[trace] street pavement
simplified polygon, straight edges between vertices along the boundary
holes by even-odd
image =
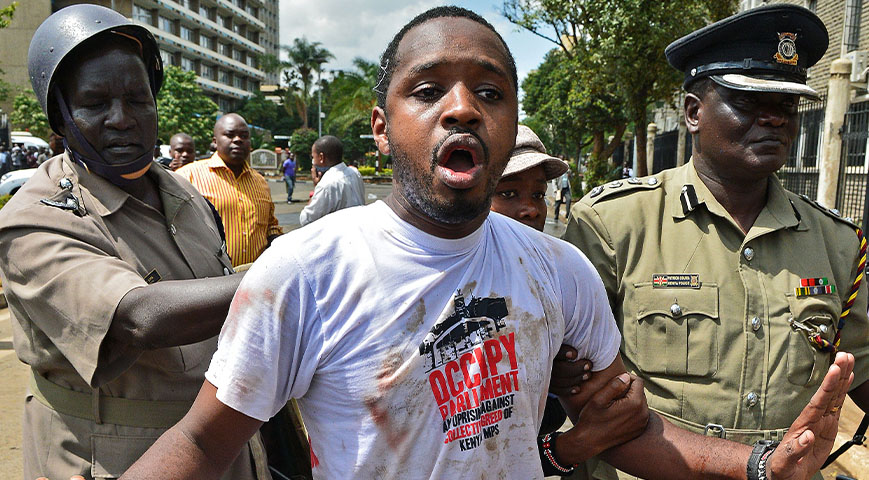
[[[8,309],[4,308],[0,310],[0,380],[0,461],[0,472],[7,478],[22,478],[21,449],[21,425],[23,413],[23,403],[28,377],[28,368],[17,359],[12,346],[11,320]],[[269,179],[269,184],[275,207],[276,216],[286,232],[299,228],[299,214],[303,208],[313,187],[310,181],[298,181],[293,195],[299,202],[287,205],[285,185],[282,180]],[[840,460],[824,470],[824,479],[834,480],[837,474],[843,474],[858,480],[869,480],[869,446],[852,447]],[[843,410],[835,448],[851,438],[862,417],[862,412],[848,399]],[[384,199],[391,191],[391,183],[381,184],[366,184],[367,203]],[[545,232],[559,237],[565,229],[564,220],[556,221],[552,218],[553,197],[549,196],[546,200],[550,207],[546,223]]]

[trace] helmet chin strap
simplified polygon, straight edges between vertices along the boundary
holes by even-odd
[[[102,157],[84,137],[78,128],[71,116],[68,106],[65,101],[58,86],[54,84],[53,92],[65,124],[67,128],[79,145],[86,152],[79,152],[72,149],[65,136],[63,142],[65,149],[69,151],[73,159],[88,170],[101,176],[118,186],[126,186],[132,184],[137,178],[130,179],[122,176],[141,171],[153,162],[153,153],[149,151],[132,161],[120,164],[111,164],[105,161]]]

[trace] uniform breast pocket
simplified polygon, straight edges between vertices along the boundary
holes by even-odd
[[[635,284],[634,298],[636,314],[637,367],[644,372],[678,377],[689,376],[701,377],[714,375],[719,369],[719,302],[717,285],[703,283],[700,289],[688,288],[654,288],[651,283]]]
[[[794,320],[788,333],[787,356],[787,373],[790,383],[801,386],[814,386],[820,384],[830,364],[830,354],[816,349],[808,339],[811,334],[816,333],[831,343],[835,337],[836,328],[841,308],[840,299],[837,295],[829,294],[810,296],[797,296],[792,293],[786,294],[790,310],[790,319]]]

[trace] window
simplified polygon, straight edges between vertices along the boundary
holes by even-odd
[[[199,12],[200,15],[207,18],[212,21],[216,21],[217,18],[216,13],[216,8],[209,8],[201,4],[200,3]]]
[[[241,62],[245,61],[244,60],[244,52],[240,50],[236,49],[235,49],[232,56],[234,60]]]
[[[195,71],[195,63],[192,59],[185,57],[181,56],[181,68],[187,71]]]
[[[221,70],[219,73],[219,79],[220,83],[227,84],[227,85],[231,84],[231,75],[228,71]]]
[[[807,8],[811,11],[816,13],[817,9],[817,0],[807,0]]]
[[[135,4],[133,7],[133,18],[138,21],[146,24],[153,25],[153,15],[151,11]]]
[[[219,46],[219,53],[224,56],[229,57],[232,55],[232,48],[229,44],[225,44],[221,43]]]
[[[214,80],[215,76],[214,68],[210,65],[206,64],[202,64],[201,67],[201,72],[200,76],[207,79],[212,80]]]
[[[236,88],[243,89],[245,88],[245,79],[242,77],[236,75],[234,78],[233,84]]]
[[[199,45],[210,50],[214,51],[214,38],[203,35],[200,35],[199,40]]]
[[[174,34],[175,32],[173,21],[168,18],[159,15],[159,28],[164,31]]]
[[[189,0],[176,0],[177,3],[183,7],[189,9],[191,8],[191,1]]]
[[[183,39],[191,42],[195,42],[195,34],[194,30],[188,27],[182,25],[180,28],[180,35]]]
[[[218,100],[218,104],[220,109],[224,112],[230,112],[234,110],[233,108],[233,104],[231,100],[221,97]]]
[[[256,18],[258,17],[258,13],[259,13],[257,8],[251,5],[247,5],[247,13]]]
[[[862,0],[847,0],[845,11],[845,19],[843,43],[843,51],[850,52],[858,49],[859,45],[860,30],[860,26],[862,11]]]
[[[251,67],[256,68],[256,58],[252,55],[247,55],[246,62],[247,65]]]
[[[174,55],[166,50],[160,49],[160,54],[164,65],[174,65]]]
[[[227,16],[224,17],[220,17],[220,25],[227,29],[231,29],[232,27],[232,22],[231,17]]]

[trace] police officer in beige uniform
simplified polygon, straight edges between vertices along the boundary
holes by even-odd
[[[836,348],[856,356],[851,397],[864,411],[869,410],[869,335],[866,282],[860,283],[865,253],[856,226],[814,202],[785,190],[774,174],[785,162],[798,129],[797,104],[800,96],[816,98],[818,94],[806,85],[806,70],[825,53],[829,38],[823,24],[811,11],[787,4],[752,9],[711,25],[672,43],[665,52],[671,65],[686,73],[684,113],[693,141],[693,156],[688,164],[650,177],[614,182],[594,189],[573,208],[565,238],[586,253],[601,275],[623,337],[622,353],[627,369],[644,378],[649,406],[682,428],[749,444],[779,439],[818,386]]]
[[[152,34],[112,10],[90,4],[67,7],[48,18],[34,34],[29,54],[30,80],[54,131],[65,137],[66,153],[48,160],[0,213],[0,271],[13,320],[14,347],[20,359],[32,367],[32,379],[25,403],[23,451],[25,479],[44,475],[61,480],[76,474],[89,478],[117,478],[169,427],[184,415],[200,388],[230,302],[241,276],[233,273],[216,219],[206,201],[191,185],[170,172],[153,166],[151,155],[157,132],[156,94],[163,78],[159,52]],[[225,478],[242,479],[258,478],[254,457],[261,459],[261,445],[254,441],[239,456]],[[269,478],[260,465],[260,478]]]

